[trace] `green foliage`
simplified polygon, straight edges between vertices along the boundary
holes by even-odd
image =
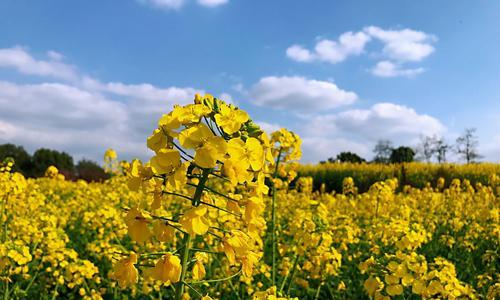
[[[396,163],[411,162],[414,160],[415,152],[412,148],[405,146],[400,146],[400,147],[393,149],[390,156],[390,162],[392,163]]]
[[[102,181],[109,178],[104,169],[95,162],[90,160],[82,159],[84,160],[80,160],[76,166],[76,174],[79,179],[82,179],[88,182],[97,181]]]
[[[49,166],[53,165],[58,168],[60,172],[66,175],[69,174],[73,174],[74,170],[74,166],[73,159],[70,155],[64,152],[43,148],[36,150],[32,157],[33,167],[33,175],[37,177],[42,176],[46,170]]]
[[[7,144],[0,145],[0,161],[10,158],[14,160],[14,164],[13,169],[14,172],[20,172],[26,175],[30,175],[32,167],[31,158],[27,151],[21,146],[17,146],[11,143]]]
[[[343,152],[339,153],[336,157],[336,160],[343,163],[347,162],[354,163],[361,163],[367,161],[355,153],[349,151],[347,152]]]

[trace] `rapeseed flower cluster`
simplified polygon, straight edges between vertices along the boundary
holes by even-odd
[[[265,182],[272,159],[273,148],[267,135],[251,120],[246,112],[209,95],[196,95],[193,105],[175,106],[171,112],[162,116],[157,127],[147,139],[147,147],[156,153],[146,164],[134,159],[126,168],[125,172],[130,190],[143,192],[153,200],[126,208],[127,212],[125,219],[129,237],[140,245],[151,243],[168,244],[168,250],[157,257],[146,252],[137,254],[133,253],[117,262],[112,276],[124,287],[136,284],[139,280],[137,267],[151,264],[155,266],[141,268],[144,279],[157,281],[165,285],[175,284],[177,300],[185,296],[185,287],[199,294],[193,286],[202,281],[206,275],[205,264],[212,263],[207,254],[212,252],[225,254],[229,266],[241,265],[239,272],[245,277],[251,277],[256,263],[260,260],[263,245],[261,234],[267,225],[263,217],[265,206],[264,197],[269,192]],[[177,199],[174,203],[165,201],[167,197]],[[276,138],[284,141],[291,138]],[[202,246],[196,249],[193,245]]]

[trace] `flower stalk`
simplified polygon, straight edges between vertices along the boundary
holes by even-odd
[[[275,168],[273,175],[272,196],[272,215],[271,230],[272,236],[271,234],[272,240],[272,283],[274,287],[276,283],[276,225],[276,204],[277,192],[276,185],[275,181],[278,175],[278,170],[281,157],[282,149],[280,148],[277,158]]]

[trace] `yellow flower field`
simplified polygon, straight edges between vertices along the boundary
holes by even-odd
[[[252,122],[248,114],[209,95],[197,95],[194,104],[176,107],[161,118],[146,144],[155,153],[149,161],[118,162],[116,153],[110,149],[105,156],[106,169],[114,176],[100,184],[66,180],[55,167],[50,167],[43,178],[29,179],[11,171],[12,162],[4,163],[0,171],[0,296],[4,299],[309,299],[494,299],[500,297],[500,279],[498,273],[500,229],[499,214],[500,182],[497,165],[478,167],[487,181],[473,183],[459,176],[450,181],[440,178],[418,188],[401,184],[398,176],[387,176],[370,185],[365,192],[358,192],[356,176],[335,178],[343,186],[337,193],[316,187],[312,177],[296,177],[305,168],[295,163],[301,156],[299,136],[284,129],[268,135]],[[427,174],[417,168],[431,168],[415,164],[406,167],[409,174]],[[367,173],[385,167],[377,165],[362,165]]]

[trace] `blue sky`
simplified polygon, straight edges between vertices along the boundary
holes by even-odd
[[[396,144],[417,145],[420,134],[444,136],[451,144],[465,127],[477,127],[480,140],[480,150],[487,160],[500,161],[500,1],[292,1],[182,0],[50,1],[5,0],[0,3],[0,142],[13,142],[24,145],[30,151],[43,146],[68,151],[78,158],[85,157],[99,160],[106,147],[113,147],[126,159],[138,156],[146,159],[145,138],[152,131],[159,116],[169,110],[174,103],[188,103],[195,92],[205,91],[232,101],[243,108],[267,130],[285,126],[299,133],[304,141],[304,161],[313,162],[336,155],[339,151],[352,150],[370,159],[376,139],[387,138]]]

